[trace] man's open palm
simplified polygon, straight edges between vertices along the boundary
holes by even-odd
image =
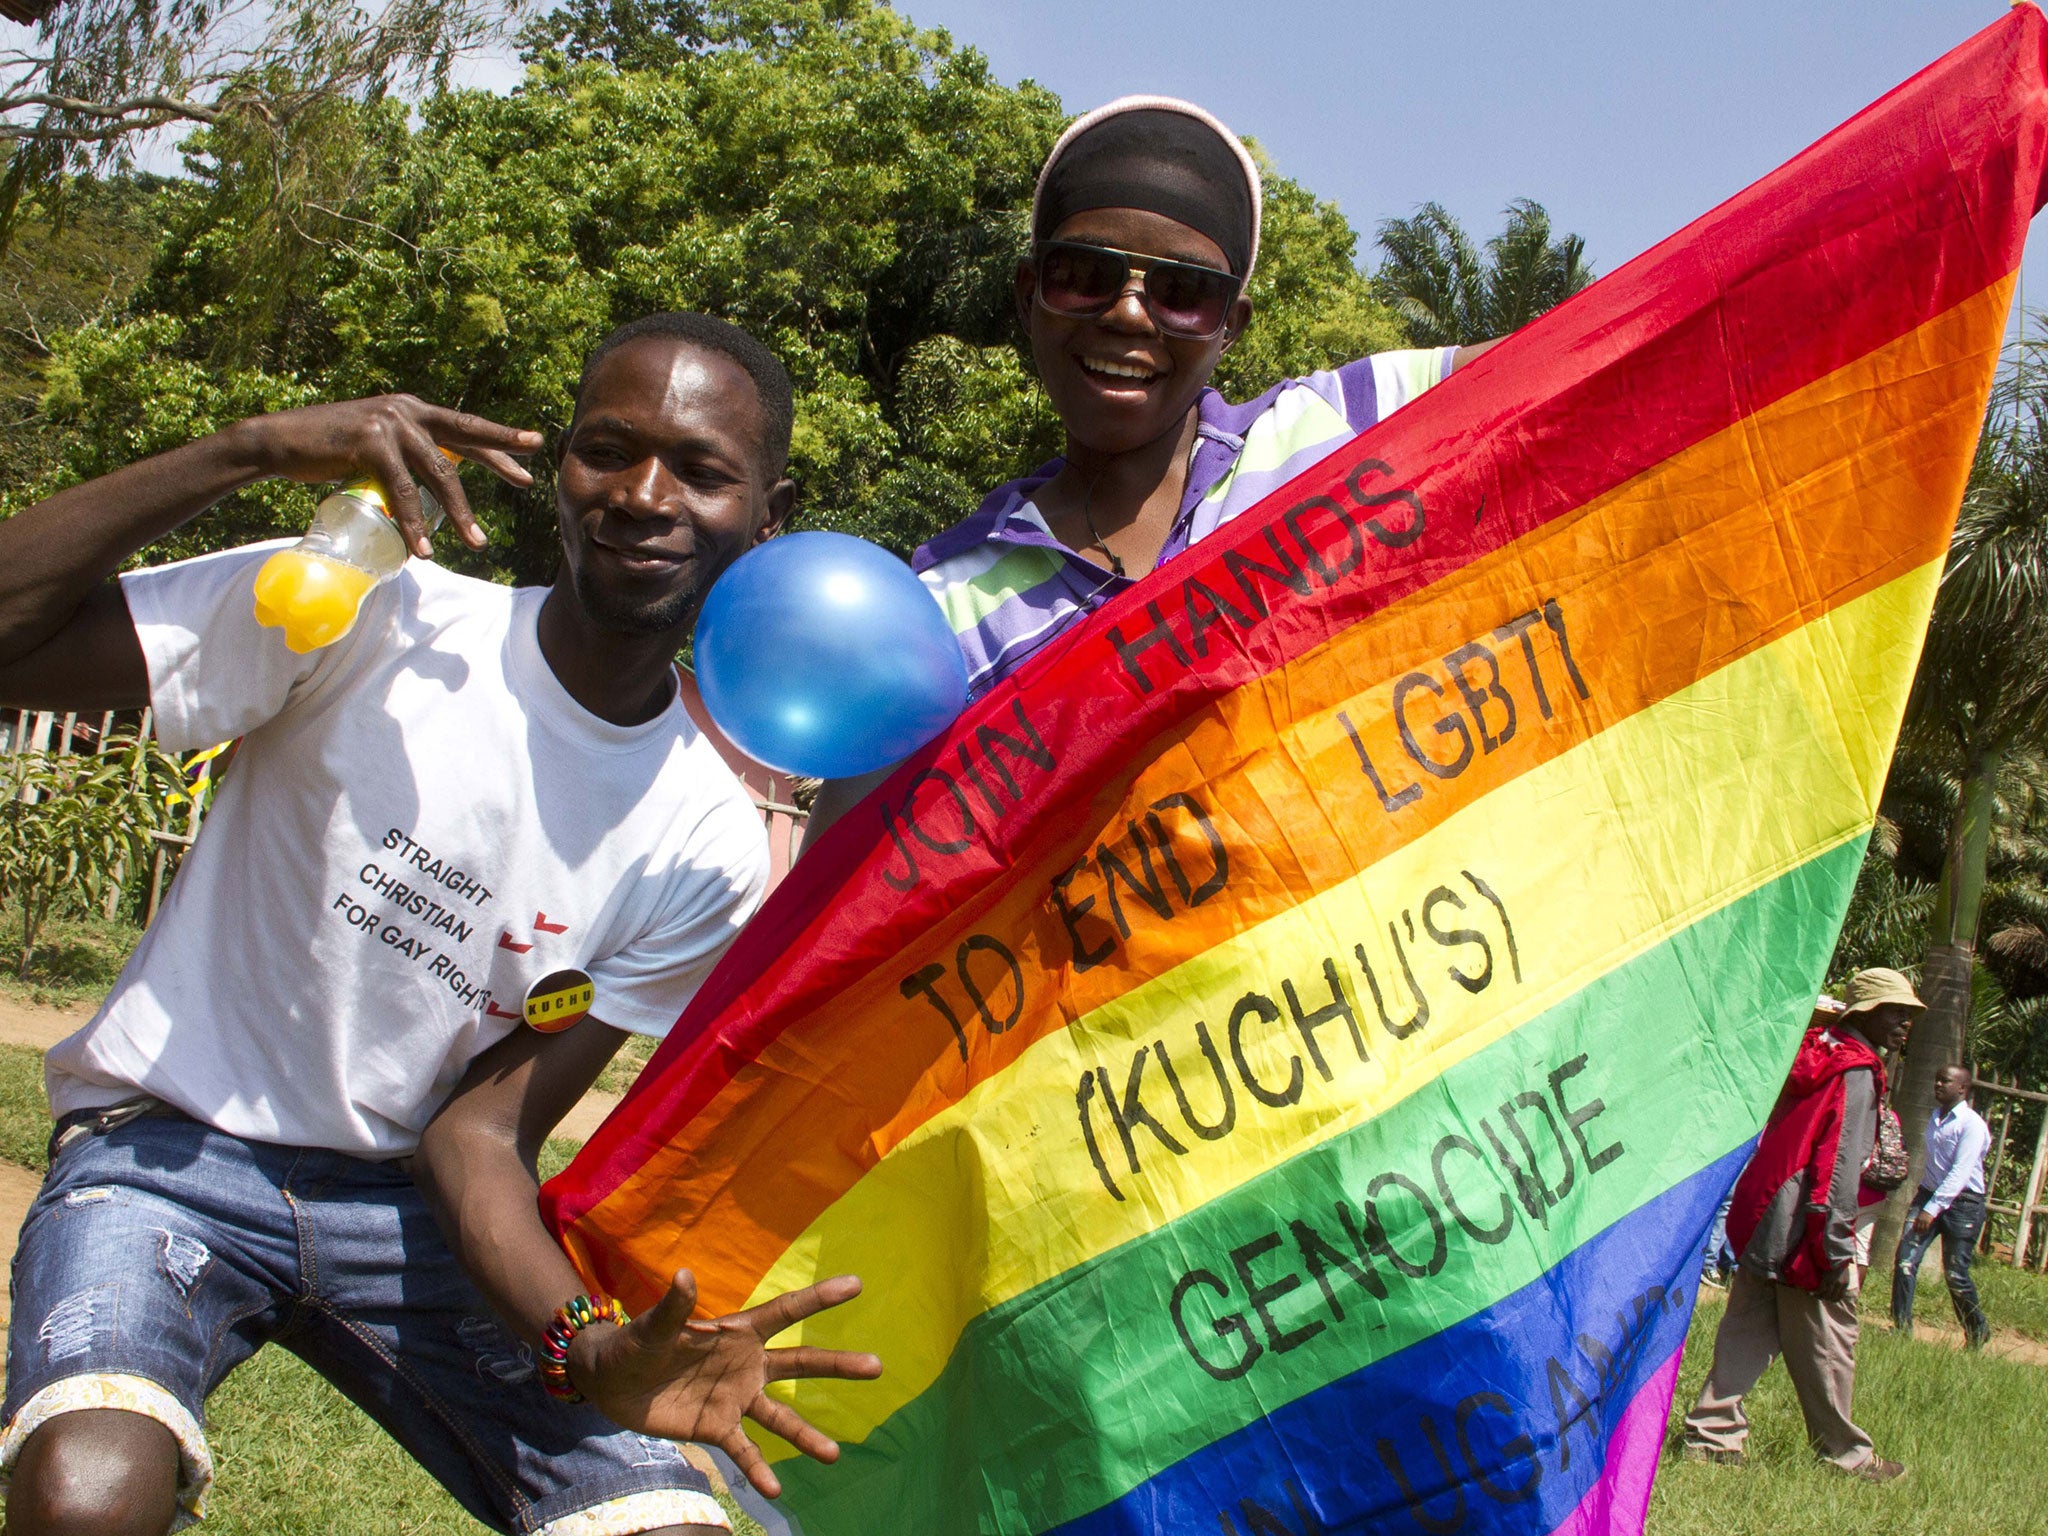
[[[872,1354],[802,1346],[770,1350],[767,1342],[796,1323],[860,1294],[859,1279],[843,1275],[773,1298],[759,1306],[712,1320],[692,1319],[698,1294],[693,1274],[679,1270],[660,1303],[627,1325],[592,1336],[589,1356],[575,1363],[577,1383],[592,1403],[618,1424],[647,1434],[714,1445],[725,1451],[764,1496],[778,1497],[781,1484],[741,1426],[748,1417],[819,1461],[832,1462],[839,1456],[839,1446],[790,1407],[768,1397],[762,1388],[769,1382],[800,1378],[873,1379],[881,1374],[881,1361]]]

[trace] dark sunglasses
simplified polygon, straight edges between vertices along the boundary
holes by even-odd
[[[1121,298],[1134,271],[1143,274],[1144,307],[1161,333],[1194,340],[1210,340],[1223,329],[1243,283],[1239,277],[1212,268],[1094,245],[1067,241],[1047,241],[1036,247],[1037,301],[1052,313],[1071,318],[1096,318],[1108,312]]]

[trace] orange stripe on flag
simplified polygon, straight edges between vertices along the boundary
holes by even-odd
[[[993,901],[968,906],[783,1032],[696,1117],[565,1234],[579,1265],[634,1307],[652,1300],[651,1278],[693,1262],[707,1308],[738,1308],[784,1245],[917,1126],[1074,1018],[1355,874],[1503,784],[1763,645],[1941,555],[1948,528],[1927,509],[1957,503],[2011,289],[2006,281],[1236,690],[1159,742],[1139,772],[1101,786],[1086,816],[1041,831]],[[716,1226],[714,1252],[750,1255],[744,1270],[709,1265],[692,1232]],[[1220,841],[1227,861],[1228,900],[1199,901]]]

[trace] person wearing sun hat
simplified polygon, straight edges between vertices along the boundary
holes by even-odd
[[[1064,455],[990,492],[976,511],[917,550],[913,566],[946,614],[967,661],[972,699],[1098,607],[1492,345],[1387,352],[1275,385],[1247,404],[1231,405],[1209,382],[1220,361],[1253,320],[1246,286],[1256,267],[1263,212],[1259,170],[1238,137],[1205,109],[1173,97],[1123,96],[1080,117],[1060,136],[1040,173],[1032,205],[1031,250],[1015,271],[1015,300],[1041,382],[1066,431]],[[826,785],[810,820],[811,839],[887,773]]]
[[[1851,1419],[1858,1298],[1855,1230],[1862,1173],[1871,1153],[1887,1084],[1884,1056],[1900,1048],[1924,1004],[1899,971],[1873,967],[1850,977],[1839,1014],[1815,1015],[1750,1161],[1737,1181],[1728,1219],[1728,1237],[1740,1257],[1715,1340],[1712,1367],[1683,1429],[1685,1453],[1693,1458],[1737,1465],[1744,1459],[1748,1424],[1742,1401],[1782,1351],[1815,1452],[1838,1469],[1868,1482],[1887,1482],[1903,1474],[1904,1467],[1875,1453],[1870,1436]]]

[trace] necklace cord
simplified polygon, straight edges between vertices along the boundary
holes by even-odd
[[[1094,548],[1098,550],[1105,556],[1114,575],[1121,578],[1127,575],[1123,562],[1106,543],[1093,522],[1090,506],[1093,494],[1102,476],[1100,469],[1091,479],[1081,503],[1081,512]]]

